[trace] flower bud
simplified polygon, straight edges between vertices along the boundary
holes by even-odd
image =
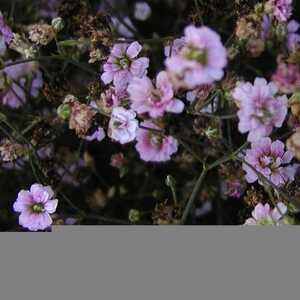
[[[294,93],[289,100],[292,114],[300,119],[300,91],[298,91]]]
[[[58,18],[54,18],[51,23],[51,25],[54,31],[56,32],[60,32],[64,27],[64,22],[62,18],[60,17],[56,17]]]
[[[288,139],[286,143],[287,147],[287,149],[294,153],[295,157],[299,160],[300,160],[300,133],[298,132],[296,132]]]
[[[168,187],[173,188],[175,187],[176,183],[176,182],[173,176],[169,175],[166,177],[166,178],[165,182]]]
[[[71,113],[71,109],[69,104],[65,103],[61,104],[57,109],[57,113],[60,118],[64,120],[70,119],[69,118]]]
[[[139,221],[140,219],[140,214],[139,210],[134,209],[130,209],[129,213],[128,214],[128,218],[130,222],[135,223]]]

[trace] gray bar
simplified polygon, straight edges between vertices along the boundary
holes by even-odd
[[[190,227],[148,227],[144,226],[122,227],[104,226],[98,227],[72,226],[54,227],[55,233],[1,233],[1,250],[0,295],[3,300],[29,299],[34,300],[69,300],[103,299],[108,300],[169,300],[203,299],[208,300],[248,300],[269,300],[298,299],[299,275],[300,232],[297,227]]]

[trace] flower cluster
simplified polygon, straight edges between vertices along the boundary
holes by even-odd
[[[1,193],[0,224],[6,230],[16,223],[16,212],[21,226],[31,231],[49,230],[52,224],[125,224],[130,223],[151,224],[268,224],[273,225],[297,223],[297,200],[299,196],[300,124],[300,21],[292,0],[264,0],[252,5],[253,1],[223,1],[221,10],[217,8],[218,0],[202,1],[140,1],[118,0],[102,1],[34,0],[25,4],[16,0],[9,13],[7,3],[0,6],[0,51],[0,178],[3,188]],[[58,199],[62,200],[56,213]]]

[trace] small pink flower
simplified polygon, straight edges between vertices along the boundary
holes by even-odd
[[[6,24],[3,16],[1,10],[0,12],[0,36],[2,36],[3,37],[6,44],[9,44],[13,37],[13,33],[10,27]]]
[[[127,89],[128,84],[133,77],[141,78],[146,75],[149,64],[149,59],[145,57],[137,58],[142,49],[142,47],[138,42],[134,42],[130,44],[123,43],[114,45],[111,51],[111,53],[107,61],[103,66],[104,72],[101,77],[102,81],[107,84],[113,83],[117,91],[123,91]]]
[[[40,184],[33,184],[29,190],[21,190],[18,194],[17,199],[13,206],[15,212],[20,212],[19,220],[19,224],[24,227],[32,231],[43,230],[47,228],[52,224],[52,220],[50,214],[54,213],[57,207],[58,201],[57,199],[53,199],[54,193],[50,186],[44,186]]]
[[[276,17],[278,21],[285,22],[291,17],[293,8],[292,5],[292,1],[294,0],[269,0],[267,4],[269,6],[272,8],[274,16]]]
[[[92,134],[85,137],[86,140],[90,142],[93,141],[97,140],[95,141],[101,142],[105,137],[105,133],[103,128],[102,127],[98,127]]]
[[[41,72],[37,69],[37,64],[30,62],[32,63],[26,63],[18,64],[7,67],[3,70],[3,74],[6,78],[7,86],[5,92],[0,95],[0,103],[7,106],[11,108],[19,108],[27,102],[26,92],[29,87],[29,92],[32,97],[38,97],[39,91],[43,85],[43,81]],[[8,60],[7,63],[11,63]]]
[[[112,86],[109,87],[109,88],[102,93],[101,92],[100,102],[99,106],[106,112],[111,112],[111,111],[114,107],[119,106],[121,101],[128,98],[127,90],[119,92]]]
[[[281,92],[283,93],[290,94],[294,93],[297,89],[300,89],[300,69],[298,65],[294,64],[290,64],[280,63],[277,68],[276,72],[273,74],[272,79],[276,84]]]
[[[233,198],[240,198],[243,192],[244,187],[242,182],[240,179],[236,178],[231,178],[226,180],[225,180],[224,184],[225,192],[224,190],[225,194],[226,195]]]
[[[277,186],[281,186],[285,184],[294,180],[294,177],[298,167],[297,165],[288,165],[293,158],[293,153],[289,151],[284,151],[284,145],[281,141],[277,140],[272,142],[270,138],[263,138],[258,141],[251,144],[251,149],[246,150],[245,161],[248,162],[243,164],[243,169],[246,173],[245,179],[246,177],[247,182],[252,183],[258,180],[261,184],[261,181],[258,174],[261,174],[275,185]]]
[[[124,154],[120,152],[120,153],[113,154],[111,157],[111,160],[110,165],[115,168],[120,169],[127,163],[127,159],[125,158]]]
[[[118,143],[124,144],[128,143],[132,141],[136,138],[137,131],[139,126],[138,121],[136,118],[136,114],[134,111],[130,110],[126,110],[125,108],[121,107],[115,107],[112,111],[111,118],[109,124],[109,129],[108,133],[110,137],[114,140],[120,142]]]
[[[215,81],[222,79],[224,73],[223,68],[227,65],[226,50],[221,41],[220,37],[216,32],[209,28],[204,26],[198,28],[192,25],[185,28],[185,45],[179,52],[179,53],[166,59],[166,67],[176,87],[181,87],[189,89],[194,89],[200,85],[213,83]]]
[[[280,201],[272,211],[268,203],[264,205],[262,203],[258,203],[252,212],[252,218],[247,219],[245,223],[247,225],[279,225],[281,220],[285,215],[287,212],[287,208],[285,204],[281,202]]]
[[[270,135],[274,127],[281,128],[287,114],[287,96],[275,96],[278,90],[277,86],[273,83],[268,84],[266,80],[262,78],[256,78],[253,85],[247,81],[246,83],[240,82],[238,83],[232,94],[233,98],[238,101],[239,111],[238,110],[239,123],[238,128],[241,133],[249,132],[248,137],[248,141],[254,141]]]
[[[140,114],[147,113],[153,118],[160,117],[166,112],[181,113],[184,108],[184,103],[180,100],[174,98],[174,93],[171,82],[170,82],[166,72],[162,71],[157,75],[156,82],[156,87],[154,87],[151,81],[148,77],[140,78],[134,78],[129,85],[128,88],[129,97],[131,101],[131,108]]]
[[[143,128],[139,128],[137,135],[137,140],[136,149],[139,154],[141,159],[148,162],[148,161],[157,162],[162,162],[167,161],[171,159],[171,155],[177,152],[178,148],[178,144],[176,139],[171,136],[163,136],[151,130],[148,130]],[[146,121],[141,124],[144,128],[154,129],[158,129],[160,128],[150,121]]]

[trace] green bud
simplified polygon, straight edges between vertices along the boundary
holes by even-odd
[[[206,135],[208,139],[214,139],[219,137],[219,133],[217,128],[213,128],[209,126],[205,131],[205,135]]]
[[[165,183],[168,187],[173,188],[175,187],[176,183],[176,182],[173,176],[169,175],[166,177]]]
[[[64,27],[64,22],[62,18],[60,17],[56,17],[58,18],[55,18],[52,20],[51,25],[53,28],[55,32],[57,32],[61,31]]]
[[[130,222],[135,223],[139,221],[140,219],[140,214],[139,210],[134,209],[130,209],[129,213],[128,214],[128,218]]]
[[[60,105],[57,109],[57,113],[60,118],[64,120],[68,119],[70,117],[71,111],[70,105],[66,103],[64,103]]]

